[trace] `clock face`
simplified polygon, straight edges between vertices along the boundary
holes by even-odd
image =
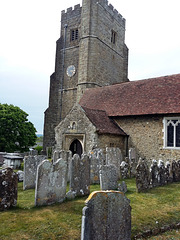
[[[75,66],[74,65],[70,65],[69,67],[68,65],[67,71],[67,75],[70,77],[74,76],[74,75],[76,71]]]

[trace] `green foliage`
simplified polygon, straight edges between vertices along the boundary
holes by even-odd
[[[24,152],[29,150],[29,147],[34,145],[36,141],[36,130],[32,123],[28,121],[27,116],[29,115],[28,114],[16,106],[5,104],[0,104],[0,151],[5,152],[12,152],[17,151]]]
[[[44,147],[37,145],[39,146],[37,146],[33,149],[37,150],[39,155],[40,155],[43,148]]]

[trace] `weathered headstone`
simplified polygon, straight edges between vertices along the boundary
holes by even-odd
[[[67,151],[61,150],[62,151],[56,150],[53,152],[53,158],[52,160],[54,164],[58,159],[62,158],[63,159],[67,162],[67,167],[68,171],[67,175],[68,177],[68,181],[69,183],[70,176],[70,172],[69,174],[70,168],[70,163],[72,159],[72,153],[71,151]]]
[[[136,183],[137,191],[139,192],[143,192],[147,190],[148,188],[149,190],[150,184],[150,176],[149,169],[145,161],[140,158],[136,169]]]
[[[166,180],[166,170],[164,164],[165,163],[161,160],[159,160],[158,167],[158,182],[160,186],[162,186],[166,184],[167,183]]]
[[[129,151],[129,158],[130,172],[131,177],[135,177],[136,176],[136,172],[137,162],[136,152],[135,148],[130,148]]]
[[[18,170],[17,173],[18,178],[18,182],[23,182],[24,176],[24,172],[20,170]]]
[[[167,183],[172,183],[173,179],[173,177],[171,175],[171,167],[169,166],[171,166],[169,161],[167,161],[165,165],[166,175],[166,179]]]
[[[103,165],[102,167],[101,165],[100,172],[100,186],[101,190],[116,190],[118,187],[118,176],[116,167],[113,165]]]
[[[120,165],[120,177],[121,179],[125,179],[129,177],[129,167],[127,162],[123,161],[122,161]]]
[[[122,154],[120,149],[118,148],[110,147],[106,147],[106,165],[112,165],[112,164],[116,166],[117,170],[118,178],[120,178],[120,165],[122,161]]]
[[[67,163],[64,159],[59,159],[53,164],[48,161],[49,160],[45,160],[38,166],[37,173],[36,185],[35,194],[35,205],[37,206],[46,205],[50,205],[57,202],[63,202],[65,198],[66,194],[67,180]]]
[[[157,187],[159,185],[158,180],[158,172],[159,172],[157,160],[153,159],[152,162],[151,166],[150,167],[151,182],[152,187]]]
[[[105,159],[105,157],[103,153],[102,149],[95,149],[89,153],[90,163],[90,172],[91,184],[98,184],[100,183],[99,174],[100,166],[103,165],[104,165]]]
[[[34,156],[26,156],[24,159],[24,177],[23,188],[24,190],[28,189],[32,189],[35,188],[35,184],[37,171],[37,168],[40,163],[47,158],[46,156],[42,155],[38,155]]]
[[[15,174],[11,168],[6,168],[1,170],[0,171],[0,211],[5,210],[13,206],[16,206],[17,202],[17,194],[18,178],[16,172]]]
[[[71,162],[70,171],[70,190],[71,192],[75,192],[76,196],[81,196],[88,195],[90,192],[90,161],[88,156],[84,154],[80,158],[78,154],[74,154]]]
[[[125,193],[127,192],[127,186],[125,182],[124,181],[120,184],[118,184],[118,191]]]
[[[86,201],[86,205],[83,209],[82,223],[81,230],[81,240],[131,240],[131,211],[130,202],[123,193],[116,191],[100,191],[98,192],[93,192]]]

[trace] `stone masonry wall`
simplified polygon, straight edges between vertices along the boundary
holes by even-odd
[[[163,116],[158,115],[156,116],[148,116],[126,117],[122,117],[116,120],[118,124],[129,136],[129,148],[132,148],[131,147],[135,148],[137,153],[137,157],[145,158],[148,162],[149,161],[153,159],[171,160],[180,158],[180,151],[172,149],[172,150],[163,148]]]
[[[81,109],[81,108],[77,103],[63,121],[57,126],[55,130],[56,132],[56,149],[62,150],[69,150],[69,147],[73,140],[78,139],[81,143],[83,147],[83,152],[88,152],[94,148],[97,143],[97,134],[95,133],[96,129],[86,116]],[[73,130],[71,127],[73,122],[74,124],[75,122],[75,127]]]

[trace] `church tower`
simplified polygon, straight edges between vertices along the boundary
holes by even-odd
[[[61,31],[60,38],[57,40],[55,66],[55,71],[50,78],[50,84],[49,107],[45,112],[44,133],[44,148],[53,146],[55,143],[55,137],[54,128],[62,121],[72,108],[75,103],[79,101],[87,88],[99,87],[118,83],[128,81],[127,75],[128,65],[128,50],[125,44],[125,20],[111,4],[108,4],[108,0],[83,0],[81,8],[79,4],[73,7],[75,9],[69,8],[61,13]]]

